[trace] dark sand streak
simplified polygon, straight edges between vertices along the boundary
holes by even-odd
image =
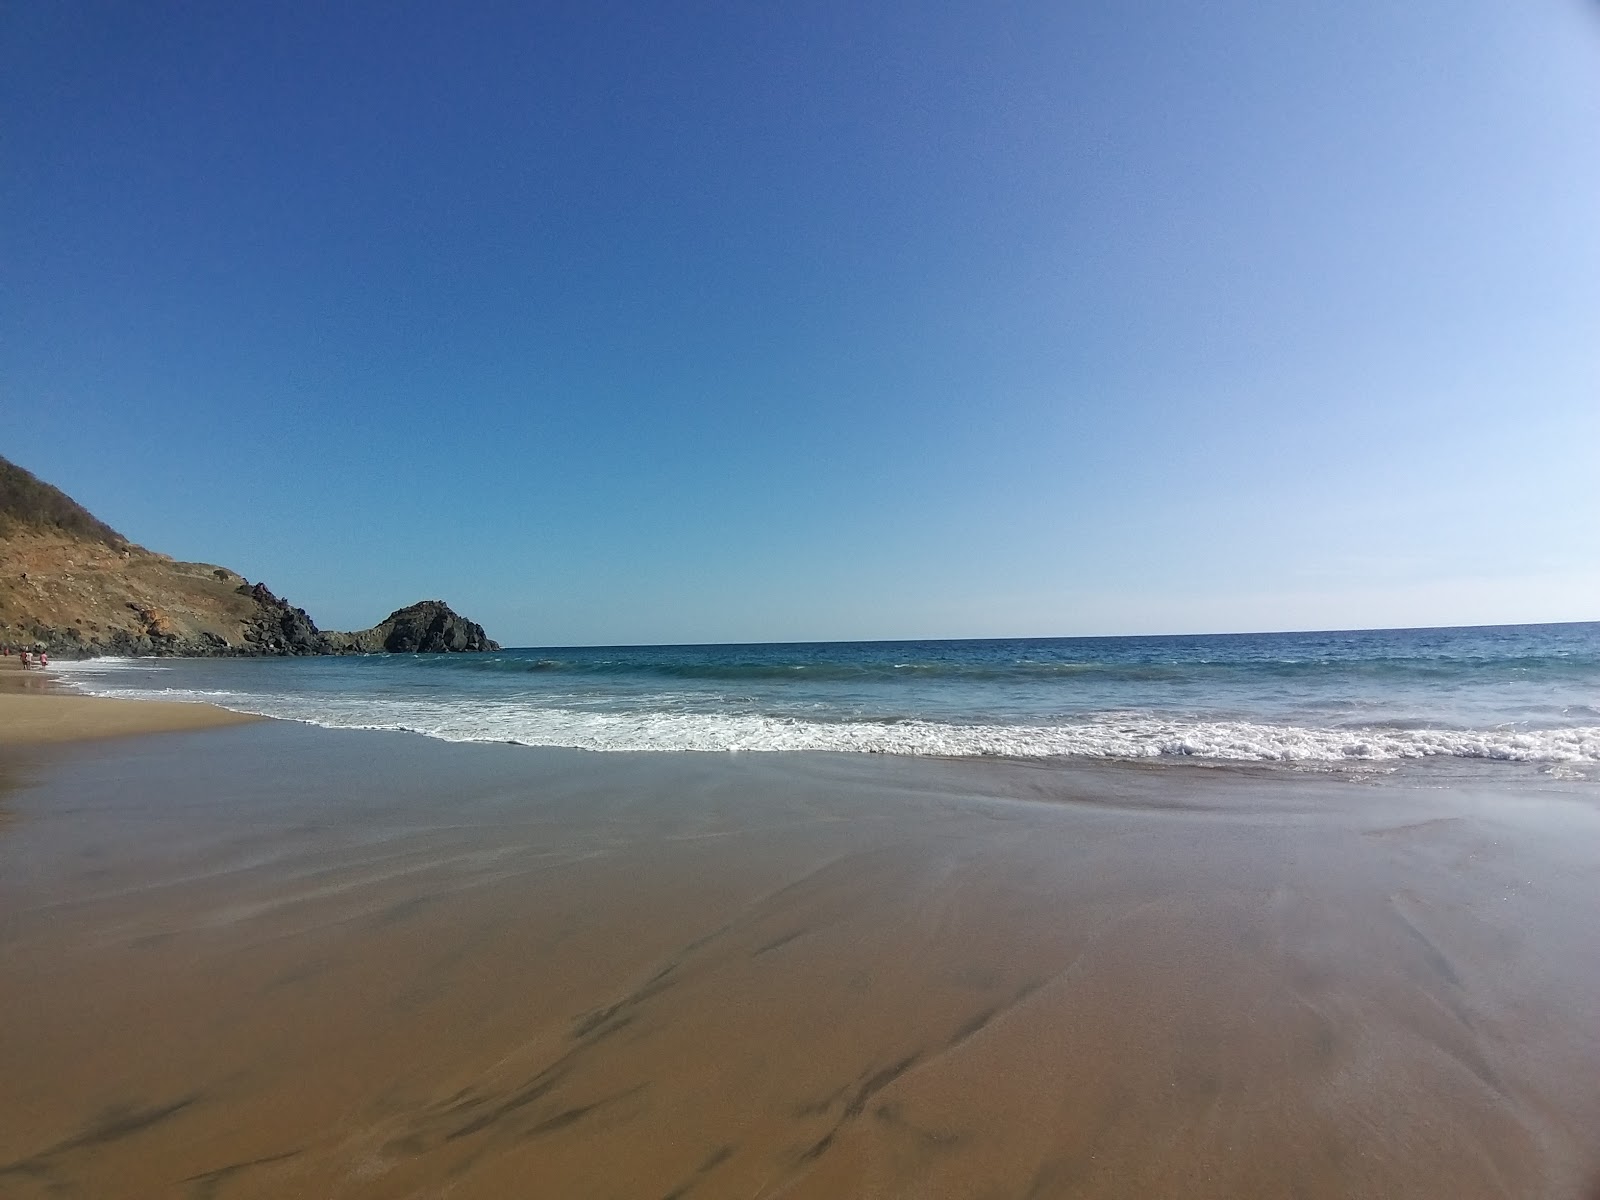
[[[635,1018],[630,1011],[671,989],[674,975],[696,954],[723,938],[759,912],[855,855],[841,854],[826,861],[792,881],[748,903],[736,917],[685,944],[642,985],[612,1003],[578,1018],[571,1033],[577,1044],[536,1075],[509,1098],[445,1135],[445,1141],[456,1141],[485,1130],[547,1095],[570,1071],[575,1060],[602,1041],[626,1028]],[[488,1103],[488,1098],[477,1097],[470,1101],[453,1102],[451,1112]],[[533,1130],[546,1131],[571,1122],[561,1122],[547,1128],[542,1121]],[[415,1145],[420,1135],[412,1134],[402,1140]],[[570,1111],[582,1113],[595,1106],[591,1105]],[[629,1093],[643,1090],[643,1083]]]
[[[199,1094],[191,1094],[167,1105],[145,1109],[131,1108],[111,1109],[77,1135],[57,1143],[27,1158],[0,1166],[0,1175],[11,1173],[30,1174],[41,1173],[50,1161],[83,1149],[97,1147],[138,1134],[182,1112],[200,1099]]]
[[[287,1161],[300,1155],[304,1150],[299,1149],[260,1157],[246,1161],[234,1163],[185,1178],[182,1182],[194,1185],[191,1191],[191,1200],[214,1200],[222,1186],[240,1174],[254,1168]]]

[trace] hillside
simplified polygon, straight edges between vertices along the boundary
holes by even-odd
[[[389,648],[425,651],[499,649],[479,628],[434,600],[399,611],[374,629],[345,634],[322,633],[309,616],[233,570],[211,564],[182,562],[135,545],[56,488],[0,456],[0,644],[43,649],[63,657],[106,655],[267,655],[365,652]],[[422,633],[408,637],[405,614],[427,607]],[[394,645],[397,619],[403,634]]]
[[[101,543],[114,549],[129,547],[127,539],[99,520],[57,488],[38,479],[29,472],[0,457],[0,539],[14,532],[54,532],[66,537]]]

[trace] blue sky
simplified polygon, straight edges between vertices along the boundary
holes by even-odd
[[[234,567],[308,608],[325,628],[364,626],[411,599],[441,595],[511,644],[1137,633],[1597,619],[1600,607],[1600,6],[1569,2],[1151,3],[1143,4],[12,5],[1,17],[0,449],[150,548]]]

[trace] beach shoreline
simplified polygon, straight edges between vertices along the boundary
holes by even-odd
[[[1600,959],[1583,925],[1600,893],[1582,849],[1600,829],[1593,786],[1518,772],[1504,781],[1348,780],[1275,773],[824,755],[594,754],[263,722],[210,731],[10,749],[0,850],[0,979],[8,1070],[0,1081],[0,1189],[11,1195],[409,1196],[590,1195],[645,1196],[1584,1196],[1600,1171],[1590,1132],[1600,1120],[1600,1046],[1581,1014],[1600,985]]]
[[[224,727],[264,719],[206,704],[82,696],[64,689],[46,669],[23,670],[16,656],[0,657],[0,745],[36,745]]]
[[[1148,759],[1378,766],[1428,759],[1531,762],[1580,772],[1600,759],[1600,714],[1592,704],[1600,679],[1600,624],[1342,634],[685,647],[518,648],[482,655],[103,659],[59,664],[58,676],[88,694],[215,703],[261,715],[333,727],[408,730],[445,740],[628,751],[836,751],[911,756],[1125,760]]]

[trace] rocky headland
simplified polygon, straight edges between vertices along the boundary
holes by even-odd
[[[478,624],[456,614],[443,601],[425,600],[398,610],[370,629],[351,632],[322,631],[308,613],[234,571],[212,564],[181,562],[133,543],[57,489],[0,456],[0,644],[43,650],[60,657],[172,655],[187,656],[309,655],[390,652],[468,652],[500,649]]]

